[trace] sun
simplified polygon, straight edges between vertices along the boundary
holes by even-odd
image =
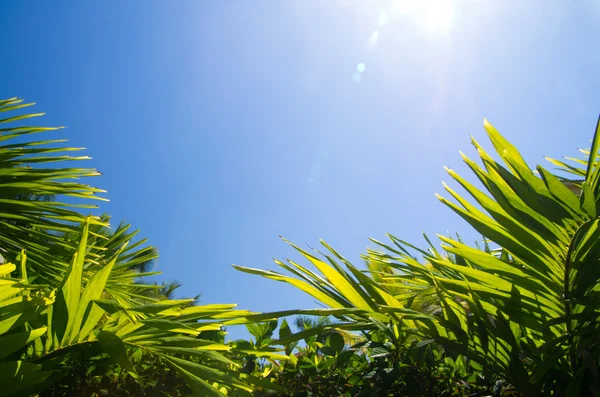
[[[389,15],[389,20],[402,19],[406,18],[410,20],[414,23],[418,29],[428,34],[446,34],[452,29],[456,15],[456,5],[455,0],[390,0]]]

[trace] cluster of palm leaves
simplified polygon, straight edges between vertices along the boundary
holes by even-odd
[[[372,240],[379,246],[363,255],[368,265],[367,270],[357,268],[324,242],[325,253],[309,252],[293,245],[317,270],[313,270],[293,261],[275,262],[290,274],[240,267],[239,270],[289,284],[309,294],[327,308],[310,311],[291,311],[274,314],[280,316],[303,313],[335,316],[339,321],[338,328],[367,331],[387,328],[392,342],[406,331],[421,341],[436,341],[447,350],[463,355],[476,366],[504,378],[525,396],[546,395],[567,396],[600,395],[600,335],[598,327],[600,318],[600,170],[597,157],[600,146],[600,123],[596,129],[591,149],[582,151],[586,158],[573,160],[575,165],[550,159],[559,169],[576,175],[580,180],[571,180],[554,174],[539,165],[534,171],[514,147],[486,120],[484,126],[499,159],[494,159],[476,140],[472,140],[481,161],[481,165],[463,155],[463,159],[480,183],[478,187],[449,168],[448,173],[466,192],[470,199],[445,184],[446,190],[453,200],[439,197],[440,201],[455,212],[484,237],[484,248],[468,246],[458,238],[439,236],[443,246],[439,250],[427,239],[429,248],[421,249],[391,235],[389,243]]]
[[[549,159],[559,170],[558,176],[539,165],[534,171],[515,148],[486,121],[484,125],[496,153],[496,159],[473,139],[481,163],[462,157],[479,182],[477,186],[449,168],[448,173],[468,195],[444,185],[452,199],[438,198],[483,236],[483,247],[466,245],[460,238],[440,236],[441,249],[426,238],[428,247],[423,250],[390,234],[390,242],[372,241],[378,246],[365,254],[366,269],[355,266],[323,241],[324,252],[310,252],[291,244],[312,267],[291,260],[276,262],[286,273],[235,266],[239,270],[289,284],[312,296],[324,307],[262,314],[236,309],[234,304],[199,305],[196,299],[174,299],[175,284],[160,285],[144,282],[158,253],[124,223],[112,229],[108,215],[94,216],[105,192],[82,182],[100,174],[95,169],[72,167],[88,157],[73,154],[82,149],[65,147],[64,140],[35,138],[58,130],[26,124],[39,115],[22,110],[31,105],[14,98],[0,101],[0,111],[18,115],[0,119],[0,371],[3,396],[61,395],[61,385],[73,378],[74,368],[82,368],[88,375],[93,368],[108,368],[120,381],[145,387],[149,367],[160,368],[183,382],[176,389],[201,396],[249,396],[256,390],[287,393],[277,382],[295,386],[314,381],[339,392],[359,386],[366,390],[382,386],[376,382],[345,380],[367,369],[384,383],[408,366],[400,358],[418,363],[417,351],[427,351],[447,364],[428,367],[450,369],[454,377],[477,376],[487,382],[502,378],[524,396],[547,395],[561,396],[600,395],[600,283],[600,168],[597,157],[600,146],[600,123],[596,129],[590,150],[582,150],[583,158]],[[223,327],[246,323],[255,340],[224,342]],[[299,332],[293,333],[286,321],[280,324],[276,319],[294,315],[322,317],[297,317]],[[331,372],[340,378],[333,385],[325,381]],[[575,181],[564,177],[564,173],[575,175]],[[399,382],[406,393],[409,382]],[[272,337],[279,327],[279,339]]]
[[[194,395],[248,395],[253,389],[254,377],[236,371],[240,364],[228,358],[235,352],[235,346],[206,337],[232,323],[243,323],[250,312],[236,309],[234,304],[197,305],[194,299],[166,299],[173,288],[143,282],[143,277],[157,273],[148,271],[148,265],[158,254],[124,224],[111,229],[108,216],[89,215],[96,207],[92,200],[101,201],[103,191],[81,182],[99,174],[96,170],[71,166],[88,157],[70,155],[81,149],[64,147],[64,140],[36,139],[37,134],[46,134],[58,129],[32,126],[26,124],[40,114],[23,113],[21,109],[31,105],[14,98],[0,101],[0,112],[14,112],[19,114],[0,121],[0,150],[0,250],[6,263],[0,265],[0,379],[3,396],[37,395],[57,387],[76,365],[90,368],[100,364],[116,369],[130,379],[142,381],[145,365],[150,362],[160,363],[176,373]]]

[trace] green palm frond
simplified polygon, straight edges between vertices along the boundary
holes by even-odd
[[[131,231],[131,225],[122,223],[115,229],[108,226],[110,218],[106,215],[99,217],[100,222],[89,224],[87,241],[88,245],[86,252],[83,276],[83,280],[87,282],[97,271],[105,267],[115,257],[114,267],[107,280],[104,299],[113,299],[123,306],[135,306],[142,300],[152,300],[152,291],[156,289],[139,281],[142,277],[160,274],[160,272],[153,272],[147,271],[151,264],[158,256],[158,252],[154,247],[147,245],[147,239],[135,240],[140,230]],[[68,266],[69,259],[74,254],[81,239],[82,228],[81,227],[68,233],[56,234],[63,240],[63,245],[50,252]]]
[[[556,170],[568,175],[572,175],[576,178],[568,178],[561,176],[557,176],[572,192],[579,196],[582,192],[582,184],[586,179],[588,172],[588,167],[591,150],[591,149],[580,149],[579,151],[583,154],[584,158],[565,157],[563,158],[570,163],[549,157],[545,157],[549,162],[556,166]],[[597,161],[593,160],[593,167],[597,167]],[[597,129],[600,124],[600,116],[597,123]]]
[[[600,301],[596,299],[600,269],[597,264],[600,259],[597,201],[600,197],[599,174],[596,159],[592,159],[585,169],[586,180],[581,183],[581,197],[543,167],[537,166],[538,176],[532,172],[517,150],[486,121],[485,127],[497,153],[507,166],[497,162],[473,139],[483,164],[483,168],[463,155],[466,163],[479,179],[485,190],[480,190],[448,168],[449,175],[464,188],[480,207],[475,206],[451,188],[445,187],[456,202],[439,197],[441,201],[462,217],[476,230],[502,248],[501,255],[472,248],[457,240],[440,236],[445,252],[465,262],[462,267],[446,258],[427,254],[423,257],[436,271],[429,273],[415,271],[419,265],[413,258],[406,256],[397,259],[395,266],[403,273],[418,277],[434,288],[444,310],[439,323],[450,332],[438,340],[502,375],[528,395],[538,394],[542,388],[561,393],[565,387],[587,394],[578,382],[583,379],[591,386],[596,384],[583,355],[597,358],[598,335],[597,322]],[[597,152],[597,131],[592,152]]]
[[[107,355],[115,364],[135,378],[138,372],[136,365],[144,365],[130,359],[134,354],[150,355],[158,358],[172,367],[188,384],[197,395],[225,396],[226,390],[235,390],[241,393],[250,393],[256,380],[250,376],[241,376],[236,370],[239,365],[226,356],[235,352],[234,346],[201,338],[202,332],[219,331],[228,324],[244,322],[246,317],[257,314],[243,310],[235,310],[235,304],[221,304],[189,306],[193,299],[169,299],[124,306],[106,294],[108,283],[114,271],[120,254],[125,251],[127,242],[102,266],[93,271],[86,269],[88,253],[93,251],[91,246],[92,228],[89,219],[82,227],[80,241],[58,290],[28,284],[26,279],[0,279],[0,309],[0,368],[14,366],[21,368],[8,383],[15,390],[6,395],[12,395],[29,387],[47,386],[57,380],[65,362],[99,354]],[[16,265],[0,265],[0,278],[16,270]],[[26,273],[26,255],[22,253],[22,273]],[[19,351],[20,361],[15,361],[9,354]],[[27,344],[31,347],[24,355],[22,350]],[[90,273],[88,280],[83,276],[86,272]],[[220,364],[215,367],[211,362]]]
[[[270,383],[238,372],[239,363],[231,359],[239,354],[236,345],[202,338],[230,325],[248,323],[257,313],[236,309],[233,304],[197,305],[196,299],[173,299],[174,286],[163,285],[164,296],[151,296],[154,286],[140,282],[140,278],[159,273],[150,271],[158,252],[126,224],[111,228],[109,216],[89,216],[97,207],[91,200],[104,200],[100,195],[103,191],[83,183],[87,177],[100,175],[95,169],[71,167],[72,162],[89,159],[75,154],[82,149],[65,146],[63,139],[36,139],[37,134],[47,134],[59,129],[26,125],[41,113],[24,113],[23,109],[30,105],[17,98],[0,101],[0,112],[12,112],[15,116],[0,119],[0,141],[0,251],[7,261],[21,261],[21,266],[0,264],[0,378],[3,382],[2,395],[37,395],[59,381],[77,362],[80,367],[90,366],[92,362],[109,362],[125,376],[137,378],[146,356],[167,366],[185,380],[196,396],[249,395],[257,383],[268,389]],[[269,348],[264,354],[275,355],[276,349]]]
[[[44,113],[22,113],[21,109],[34,105],[16,98],[0,101],[0,113],[13,112],[14,116],[0,119],[0,247],[8,258],[15,258],[22,249],[27,248],[32,275],[37,275],[47,282],[51,282],[62,274],[67,265],[49,252],[64,246],[64,242],[55,233],[74,232],[86,218],[79,211],[90,211],[96,208],[89,200],[103,200],[98,194],[105,191],[80,182],[89,177],[100,175],[95,169],[63,166],[70,163],[88,159],[90,157],[75,155],[83,149],[64,146],[64,139],[49,139],[35,140],[37,134],[50,134],[61,127],[42,127],[25,124]],[[94,224],[101,221],[97,218],[93,218]]]
[[[367,329],[377,324],[381,330],[387,324],[410,331],[414,335],[434,339],[450,350],[465,356],[506,379],[525,395],[599,395],[600,385],[597,370],[600,360],[600,171],[597,154],[600,147],[600,122],[588,154],[594,153],[588,161],[578,163],[585,168],[564,168],[585,179],[575,182],[581,189],[577,191],[541,166],[533,172],[521,155],[492,125],[485,121],[484,126],[497,154],[505,164],[498,163],[476,140],[472,140],[481,161],[480,165],[463,155],[464,161],[484,188],[477,187],[449,168],[448,173],[468,194],[468,198],[444,184],[452,200],[439,196],[440,201],[459,215],[484,238],[484,250],[468,246],[459,239],[439,236],[443,248],[440,252],[428,241],[430,248],[424,251],[390,235],[391,244],[376,242],[384,251],[369,250],[365,258],[370,266],[368,271],[360,271],[325,244],[329,252],[325,257],[329,263],[295,247],[318,271],[313,271],[294,262],[275,262],[294,276],[268,271],[238,267],[242,271],[290,284],[309,294],[328,309],[272,313],[281,316],[304,313],[332,315],[358,328]],[[498,248],[491,249],[488,242]]]
[[[240,271],[287,283],[303,291],[313,297],[326,308],[307,310],[291,310],[264,314],[250,317],[254,321],[296,315],[330,316],[340,321],[339,323],[315,326],[294,335],[299,340],[305,335],[316,335],[332,329],[355,330],[366,330],[378,328],[374,322],[403,324],[417,332],[422,332],[416,328],[415,321],[421,321],[431,327],[436,327],[431,317],[410,308],[407,303],[413,294],[407,294],[397,297],[388,292],[385,285],[380,285],[362,271],[354,266],[323,241],[323,246],[328,250],[328,254],[323,254],[324,260],[292,244],[290,244],[316,268],[316,272],[288,259],[288,264],[275,259],[277,264],[295,276],[288,276],[281,273],[233,265]]]

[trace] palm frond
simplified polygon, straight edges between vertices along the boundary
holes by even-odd
[[[20,109],[33,105],[15,97],[0,101],[0,112],[13,112],[19,114],[0,120],[0,142],[0,248],[6,251],[6,257],[13,260],[23,248],[27,248],[31,273],[37,275],[46,282],[51,282],[61,275],[67,265],[49,252],[65,246],[56,232],[71,232],[77,229],[79,224],[87,218],[79,211],[91,211],[97,207],[91,201],[105,200],[98,194],[105,192],[79,181],[87,178],[100,175],[95,169],[66,167],[65,164],[75,161],[85,160],[90,157],[75,155],[84,148],[64,147],[64,139],[34,140],[35,134],[48,134],[60,129],[60,127],[41,127],[24,124],[44,113],[19,113]],[[100,223],[99,218],[92,218],[94,223]]]
[[[292,261],[276,263],[293,275],[235,266],[239,270],[290,284],[310,295],[329,309],[287,311],[262,315],[281,316],[304,314],[331,315],[358,329],[408,329],[414,335],[436,340],[448,349],[464,356],[505,378],[525,395],[549,394],[596,395],[600,388],[596,370],[600,355],[600,299],[600,171],[597,155],[600,144],[600,121],[586,159],[573,168],[553,160],[554,165],[585,179],[575,182],[580,191],[539,165],[534,173],[517,150],[486,120],[483,124],[497,155],[505,164],[499,163],[473,138],[482,166],[463,155],[465,162],[484,188],[477,187],[451,169],[447,169],[449,176],[468,193],[466,197],[444,183],[446,191],[453,200],[438,195],[439,200],[461,217],[484,238],[485,249],[469,247],[458,238],[439,236],[443,250],[437,250],[427,238],[429,249],[423,250],[390,235],[391,245],[375,241],[383,251],[369,250],[365,256],[370,270],[360,271],[327,245],[327,262],[294,246],[317,270],[311,270]],[[498,248],[490,249],[488,241]]]

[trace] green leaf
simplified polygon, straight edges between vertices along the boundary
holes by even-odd
[[[597,212],[595,199],[594,194],[590,186],[589,182],[586,181],[582,183],[582,194],[580,198],[581,208],[587,215],[588,217],[592,218],[596,217]]]
[[[337,270],[312,255],[308,254],[306,251],[294,246],[297,250],[325,275],[325,276],[336,288],[340,293],[343,296],[357,308],[365,310],[372,310],[371,306],[363,297],[357,289],[361,287],[354,286]]]
[[[600,117],[599,115],[597,122],[596,128],[592,142],[588,164],[586,171],[586,179],[591,185],[596,188],[597,176],[600,171],[600,167],[594,167],[600,146]]]
[[[176,367],[178,369],[182,370],[199,378],[218,382],[220,383],[229,385],[238,389],[250,392],[253,390],[251,386],[239,379],[233,377],[213,368],[201,364],[170,356],[161,356],[166,360]]]
[[[200,377],[180,366],[173,364],[173,365],[177,371],[191,388],[195,395],[199,396],[216,397],[227,397],[227,395],[222,393],[220,390],[214,387]]]
[[[581,367],[575,374],[572,378],[567,387],[565,395],[567,397],[577,397],[583,395],[583,389],[582,391],[583,382],[586,371],[586,367]]]
[[[346,306],[345,303],[332,298],[318,289],[305,282],[273,272],[233,265],[233,267],[237,270],[247,273],[260,275],[275,280],[285,282],[307,293],[326,305],[332,308],[342,308]]]
[[[4,277],[5,276],[10,275],[10,273],[16,270],[16,266],[13,264],[7,263],[9,264],[4,264],[0,265],[0,277]]]
[[[114,362],[118,364],[124,369],[129,372],[131,376],[138,377],[137,373],[133,365],[130,361],[125,346],[120,338],[113,333],[108,331],[100,331],[98,334],[98,340],[104,351],[111,357]]]
[[[89,226],[89,217],[84,225],[77,251],[74,255],[70,266],[65,277],[63,285],[60,291],[64,300],[64,306],[60,305],[57,309],[61,312],[53,314],[62,321],[66,321],[66,325],[63,335],[58,335],[61,340],[60,346],[64,346],[68,340],[69,334],[73,326],[81,297],[82,276],[86,251]]]
[[[286,320],[285,318],[280,325],[279,334],[279,339],[283,339],[288,337],[292,335],[292,332]]]
[[[332,356],[332,357],[336,356],[337,352],[335,349],[330,346],[324,346],[319,349],[321,353],[327,356]]]
[[[386,349],[382,347],[376,347],[371,350],[370,358],[375,358],[386,357],[390,355],[390,352]]]
[[[333,332],[329,337],[329,344],[334,350],[334,351],[338,353],[342,351],[345,345],[345,342],[343,336],[336,332]]]
[[[9,396],[19,393],[27,395],[26,391],[35,388],[35,387],[48,379],[52,372],[42,370],[42,365],[23,361],[11,361],[0,363],[0,383],[2,386],[2,395]]]
[[[245,375],[243,379],[252,385],[258,386],[264,389],[277,391],[281,393],[285,393],[286,391],[285,389],[277,384],[266,379],[262,379],[258,377],[250,375]]]
[[[31,342],[45,334],[47,327],[42,327],[29,331],[21,332],[17,333],[1,335],[0,338],[0,358],[3,358],[17,351]]]
[[[105,288],[106,283],[115,264],[119,253],[124,249],[126,245],[124,245],[113,258],[110,262],[96,273],[94,275],[86,286],[79,302],[72,325],[70,330],[66,330],[71,334],[69,341],[71,343],[77,339],[80,333],[83,320],[83,330],[93,329],[99,320],[99,316],[96,312],[97,305],[92,304],[94,300],[100,299]],[[80,337],[85,338],[85,334]],[[92,323],[87,324],[88,320]],[[86,312],[89,315],[85,316]]]
[[[339,353],[337,358],[336,363],[337,366],[342,368],[346,366],[346,365],[355,353],[355,352],[351,350],[346,350],[348,351],[343,351]]]

